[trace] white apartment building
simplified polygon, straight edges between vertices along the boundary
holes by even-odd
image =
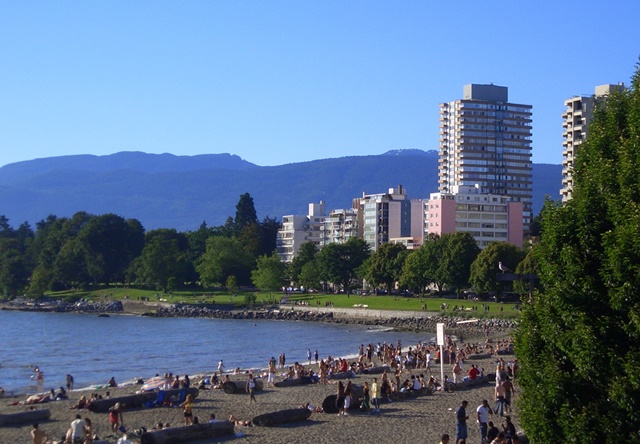
[[[494,85],[467,84],[463,89],[463,99],[440,104],[439,186],[439,191],[444,194],[451,194],[456,186],[478,186],[481,193],[495,195],[508,196],[511,201],[523,203],[523,227],[527,232],[531,220],[532,184],[532,106],[508,102],[508,88]]]
[[[278,231],[276,241],[276,248],[279,258],[284,262],[290,263],[297,253],[301,245],[307,242],[312,242],[320,248],[323,244],[324,235],[325,207],[325,203],[321,201],[319,204],[309,203],[309,211],[307,215],[291,215],[283,216],[282,221],[282,228]]]
[[[588,135],[588,127],[593,116],[593,111],[597,101],[615,91],[621,91],[625,88],[623,82],[616,85],[610,84],[596,86],[594,95],[590,96],[575,96],[564,101],[565,109],[562,115],[563,123],[563,139],[562,186],[560,193],[563,203],[571,199],[573,190],[573,169],[576,154],[581,144]]]
[[[325,219],[323,229],[323,239],[321,243],[322,246],[332,243],[344,243],[351,238],[358,236],[358,214],[356,210],[352,208],[350,209],[340,209],[332,210]]]

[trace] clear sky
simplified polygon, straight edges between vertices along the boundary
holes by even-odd
[[[37,158],[76,154],[105,155],[125,150],[186,155],[230,152],[258,165],[275,165],[333,157],[380,154],[393,149],[438,149],[438,104],[462,98],[463,84],[488,83],[509,87],[509,101],[533,105],[533,160],[537,163],[561,163],[563,101],[571,96],[592,94],[596,85],[621,82],[628,84],[640,55],[640,1],[433,1],[230,1],[3,1],[0,6],[0,165]]]

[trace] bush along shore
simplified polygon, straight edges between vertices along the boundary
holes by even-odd
[[[475,334],[489,332],[507,331],[516,326],[517,322],[509,319],[483,318],[473,322],[469,322],[468,318],[461,317],[440,315],[413,317],[409,314],[405,317],[379,317],[373,318],[351,317],[347,315],[335,316],[330,310],[325,312],[287,309],[234,310],[200,306],[177,304],[167,304],[163,306],[152,306],[153,310],[141,313],[142,316],[155,317],[211,318],[216,319],[305,321],[341,324],[353,324],[389,328],[398,331],[435,332],[437,323],[444,323],[447,330],[455,334]],[[22,300],[15,300],[1,304],[2,310],[12,310],[46,312],[111,314],[125,313],[126,311],[121,301],[80,301],[72,303],[56,300],[37,302]]]

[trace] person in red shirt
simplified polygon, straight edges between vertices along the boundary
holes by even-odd
[[[477,378],[480,373],[480,372],[475,365],[476,364],[472,364],[472,365],[467,374],[468,374],[468,378],[471,380],[475,380]]]

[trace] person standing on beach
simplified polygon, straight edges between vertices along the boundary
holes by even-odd
[[[371,397],[373,402],[374,410],[375,414],[380,412],[380,389],[377,380],[377,378],[373,378],[373,381],[371,387]]]
[[[338,388],[336,400],[336,406],[338,411],[338,415],[343,415],[344,409],[345,393],[345,389],[344,385],[341,380],[338,383]]]
[[[111,426],[111,429],[115,437],[117,437],[118,428],[124,426],[123,419],[121,404],[118,401],[113,407],[109,409],[109,422]]]
[[[360,408],[360,410],[364,412],[368,412],[370,408],[370,389],[368,384],[369,383],[365,381],[363,384],[363,397],[362,402]]]
[[[268,372],[267,387],[271,386],[271,388],[275,386],[274,382],[276,370],[276,366],[275,359],[273,358],[269,361],[268,368]]]
[[[315,363],[318,364],[318,359],[319,355],[318,354],[318,350],[316,349],[314,353]]]
[[[179,406],[183,408],[183,409],[185,424],[185,425],[189,425],[193,424],[193,416],[192,409],[193,397],[190,393],[186,397],[185,401]]]
[[[307,349],[308,365],[311,365],[311,357],[312,355],[310,349]]]
[[[481,437],[481,444],[483,444],[486,442],[487,436],[489,417],[490,414],[494,414],[486,399],[482,401],[481,405],[477,407],[477,423],[478,421]]]
[[[218,364],[217,370],[222,376],[224,369],[224,364],[222,359],[221,358]]]
[[[466,444],[466,440],[468,436],[467,430],[467,426],[466,422],[468,418],[466,413],[466,409],[468,405],[468,401],[463,400],[460,407],[456,410],[456,444]]]
[[[257,403],[255,396],[255,390],[256,386],[255,381],[253,377],[253,374],[250,373],[246,384],[246,390],[250,397],[249,402],[250,405],[252,401],[255,403]]]
[[[73,376],[71,374],[67,374],[66,377],[66,383],[67,391],[69,392],[73,390],[74,380]]]

